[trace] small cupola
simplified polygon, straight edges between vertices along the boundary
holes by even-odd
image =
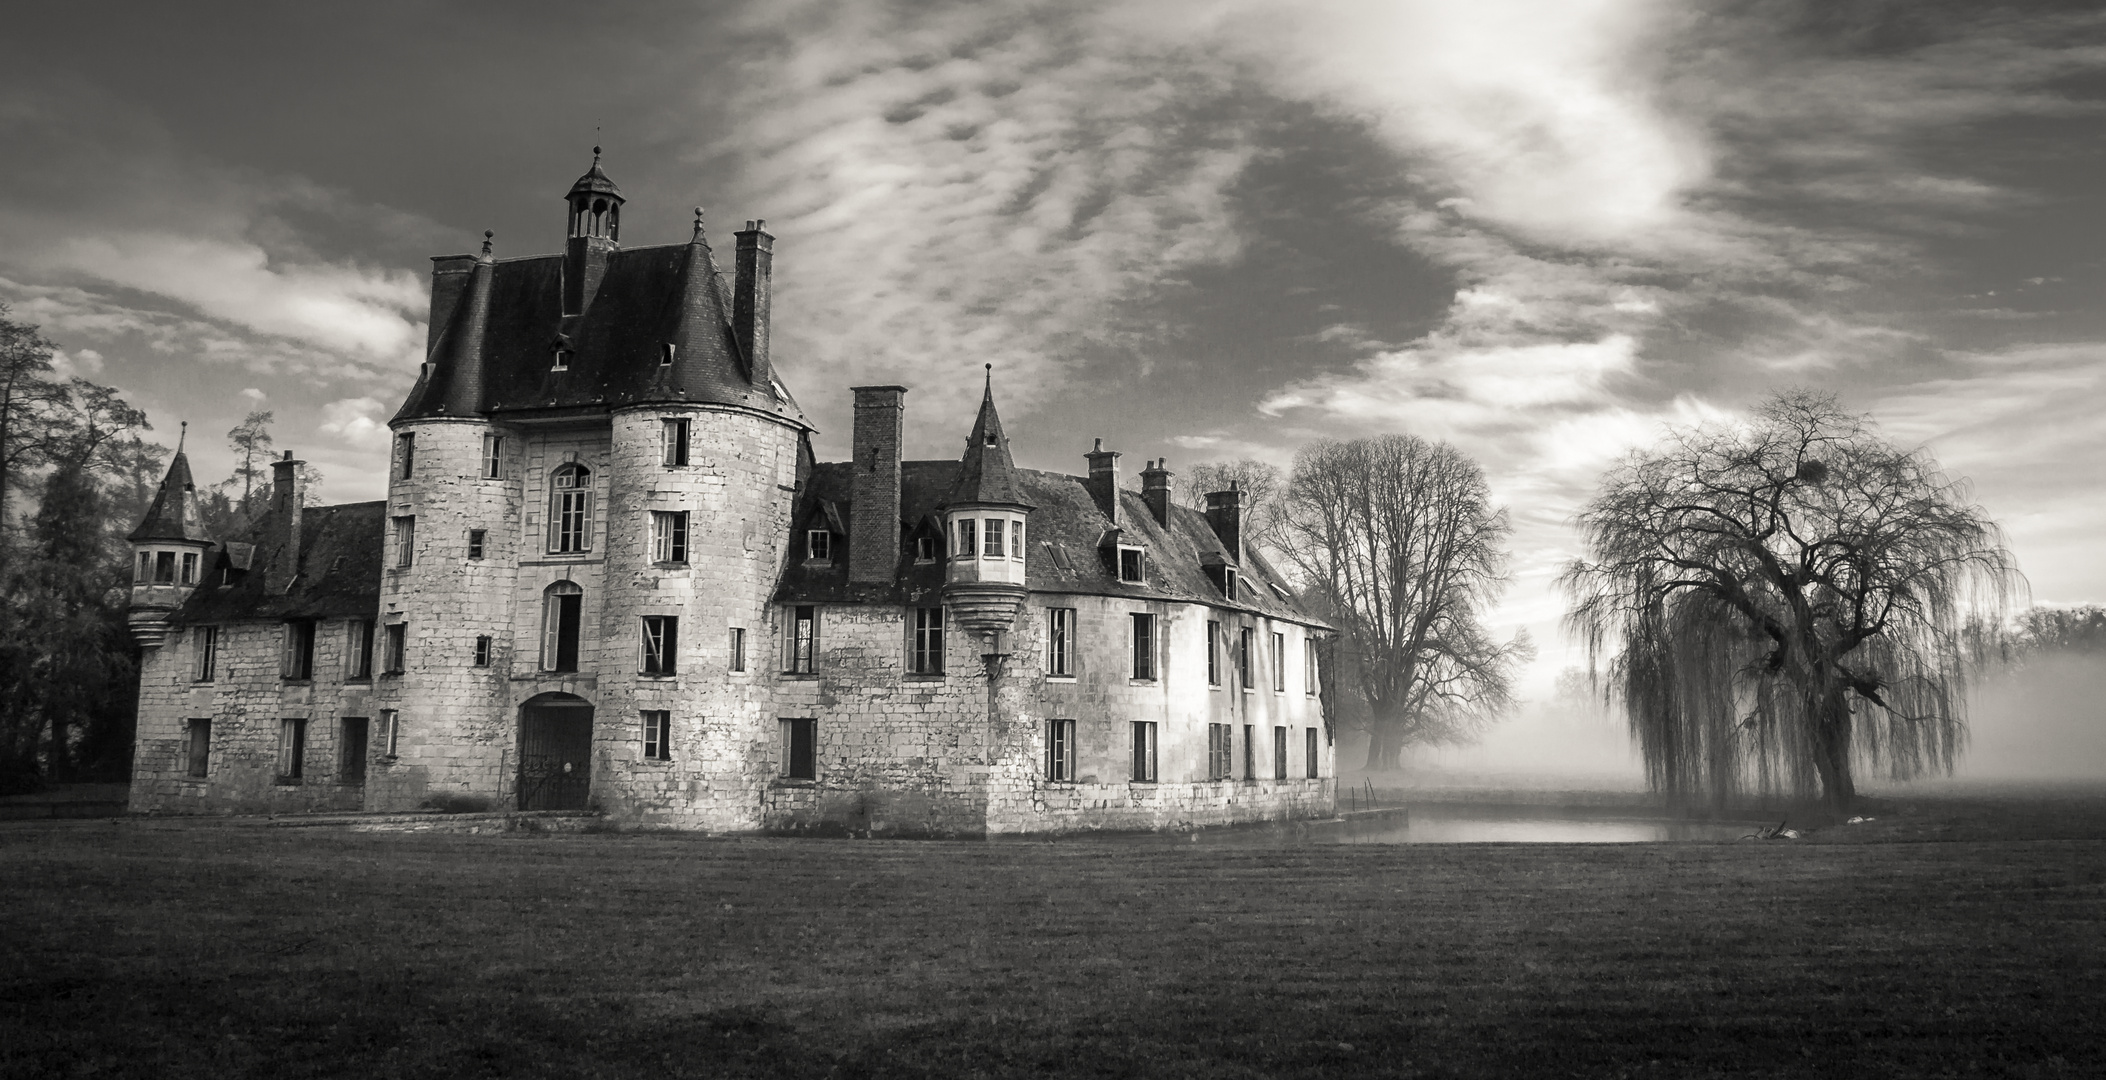
[[[566,197],[569,210],[568,238],[566,243],[563,286],[563,314],[582,316],[590,305],[605,273],[609,254],[619,246],[619,218],[624,199],[618,188],[600,166],[600,147],[595,146],[592,167],[573,184]]]

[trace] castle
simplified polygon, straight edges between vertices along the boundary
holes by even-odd
[[[137,566],[130,620],[143,655],[131,809],[149,814],[412,809],[435,804],[600,811],[616,822],[701,829],[973,836],[1099,828],[1155,828],[1330,815],[1335,782],[1317,658],[1328,629],[1243,538],[1239,492],[1209,494],[1204,514],[1171,502],[1170,472],[1152,461],[1137,492],[1122,487],[1116,450],[1091,449],[1084,477],[1015,468],[990,384],[958,460],[903,461],[905,387],[855,386],[852,461],[816,463],[809,424],[773,369],[769,346],[773,238],[757,220],[738,233],[728,297],[698,214],[687,243],[624,249],[618,232],[623,195],[595,163],[567,192],[568,236],[563,253],[499,260],[490,251],[434,259],[427,359],[396,417],[385,501],[305,507],[299,461],[276,460],[269,509],[240,540],[204,536],[187,459],[180,449],[132,542]]]

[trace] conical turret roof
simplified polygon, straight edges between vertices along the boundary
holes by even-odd
[[[623,198],[620,190],[602,168],[599,162],[600,147],[594,146],[594,161],[589,170],[576,181],[568,194],[574,196],[583,193],[606,194],[619,199]]]
[[[192,475],[186,454],[179,447],[173,457],[169,469],[141,523],[126,537],[129,542],[162,541],[189,541],[210,543],[212,539],[202,530]]]
[[[976,504],[1005,505],[1031,508],[1023,499],[1005,435],[992,397],[990,364],[982,404],[946,505]]]

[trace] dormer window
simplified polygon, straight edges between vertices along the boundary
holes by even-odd
[[[1237,572],[1235,568],[1224,566],[1222,570],[1222,590],[1224,597],[1233,602],[1236,598]]]
[[[660,366],[670,366],[675,362],[676,344],[668,342],[661,345],[659,361]]]
[[[938,543],[937,538],[929,535],[916,536],[915,547],[915,562],[920,563],[933,562],[938,556]]]
[[[554,350],[552,370],[557,371],[565,371],[569,369],[572,356],[572,350],[560,347]]]
[[[831,554],[831,533],[825,529],[812,529],[807,531],[807,560],[813,562],[830,562]]]
[[[988,432],[984,438],[984,445],[987,447],[998,447],[998,436],[992,432]]]
[[[1145,583],[1145,553],[1141,548],[1121,547],[1118,550],[1118,572],[1120,581],[1128,583]]]

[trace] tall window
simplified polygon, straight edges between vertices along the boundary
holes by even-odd
[[[1206,625],[1207,681],[1211,685],[1220,685],[1219,657],[1221,646],[1222,627],[1219,621],[1209,620]]]
[[[1304,638],[1305,694],[1316,695],[1320,689],[1317,644],[1314,638]]]
[[[482,529],[474,529],[469,531],[468,537],[467,558],[471,560],[479,560],[485,558],[487,531]]]
[[[315,633],[315,622],[311,620],[292,620],[284,624],[282,665],[282,677],[291,680],[312,679]]]
[[[666,710],[642,710],[643,757],[648,760],[670,760],[670,712]]]
[[[352,620],[347,624],[346,645],[346,678],[354,680],[370,679],[372,673],[372,667],[375,624],[373,620]]]
[[[211,721],[207,719],[190,719],[186,726],[185,758],[187,775],[194,778],[206,778],[209,770],[210,735]]]
[[[1157,678],[1157,624],[1155,615],[1146,613],[1135,613],[1131,616],[1132,630],[1132,678],[1151,680]]]
[[[363,784],[365,780],[368,745],[368,720],[362,717],[343,717],[340,722],[338,765],[338,780],[350,784]]]
[[[1020,560],[1024,558],[1024,521],[1020,519],[1012,519],[1010,525],[1010,555],[1012,559]]]
[[[193,662],[193,680],[199,682],[211,682],[215,680],[217,643],[217,626],[200,626],[192,630]]]
[[[591,471],[576,463],[568,463],[552,472],[549,517],[550,535],[549,548],[552,553],[569,553],[589,551],[591,547]]]
[[[1273,731],[1274,761],[1274,779],[1284,781],[1288,775],[1288,729],[1283,726],[1276,726]]]
[[[817,607],[809,605],[800,605],[791,610],[790,630],[786,642],[788,653],[786,661],[786,670],[791,673],[811,673],[815,672],[817,627]]]
[[[1255,733],[1257,729],[1255,725],[1244,725],[1242,733],[1243,737],[1243,775],[1246,780],[1256,780],[1255,755]]]
[[[1072,719],[1048,719],[1046,723],[1046,780],[1054,782],[1073,782],[1076,778],[1076,721]]]
[[[582,589],[575,583],[567,580],[551,584],[544,593],[543,632],[541,667],[545,671],[573,672],[578,670],[579,641],[581,621]]]
[[[472,662],[473,667],[486,667],[490,666],[493,643],[492,637],[488,635],[480,635],[475,638]]]
[[[1242,688],[1249,689],[1254,687],[1253,648],[1254,631],[1248,627],[1239,628],[1235,661],[1238,669],[1239,683]]]
[[[1047,674],[1057,676],[1070,676],[1074,674],[1073,661],[1074,638],[1076,623],[1076,610],[1071,608],[1049,608],[1048,613],[1048,637]]]
[[[648,675],[671,675],[676,673],[678,619],[674,616],[655,615],[642,617],[641,648],[642,673]]]
[[[687,511],[652,511],[653,560],[662,563],[687,563],[688,557],[689,515]]]
[[[393,533],[393,542],[391,564],[397,568],[406,568],[412,565],[414,546],[414,536],[415,520],[413,516],[392,517]]]
[[[955,521],[955,554],[961,557],[972,557],[977,551],[977,524],[975,519],[966,518]]]
[[[380,714],[382,747],[384,756],[390,759],[397,758],[399,751],[402,722],[398,710],[381,710]]]
[[[909,661],[909,671],[919,674],[941,674],[944,670],[944,613],[941,607],[928,608],[916,608],[912,610],[912,639]]]
[[[816,718],[784,718],[780,720],[782,776],[789,779],[816,780]]]
[[[739,672],[746,671],[746,629],[742,627],[732,627],[729,631],[729,670]]]
[[[1319,778],[1319,753],[1318,730],[1313,727],[1305,728],[1305,778],[1314,779]]]
[[[287,718],[282,719],[278,752],[278,778],[280,783],[297,782],[303,777],[304,769],[306,718]]]
[[[1271,640],[1271,661],[1273,681],[1273,689],[1277,692],[1284,692],[1286,688],[1285,639],[1284,633],[1274,632],[1270,634]]]
[[[663,464],[669,466],[685,466],[689,464],[690,433],[690,420],[686,418],[663,419],[661,434]]]
[[[196,552],[182,554],[180,582],[186,585],[195,584],[198,579],[200,557]]]
[[[505,443],[504,436],[496,434],[484,434],[483,441],[481,475],[485,478],[501,478]]]
[[[415,434],[402,434],[397,437],[397,449],[398,477],[402,479],[407,479],[411,477],[413,468]]]
[[[1208,727],[1208,780],[1230,779],[1232,766],[1232,726],[1224,723],[1210,723]]]
[[[982,554],[988,558],[1002,558],[1006,551],[1005,528],[1005,520],[991,518],[984,521],[984,536]]]
[[[1132,735],[1131,781],[1151,784],[1157,780],[1157,724],[1153,722],[1132,722]]]
[[[406,670],[406,645],[407,623],[397,622],[385,626],[384,645],[383,670],[385,674],[400,675]]]

